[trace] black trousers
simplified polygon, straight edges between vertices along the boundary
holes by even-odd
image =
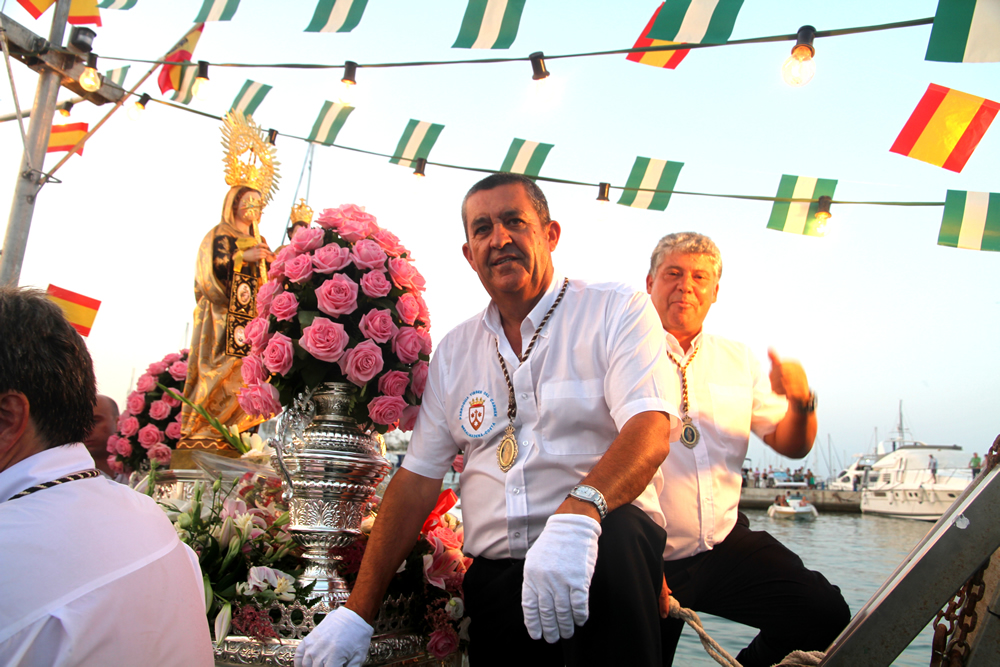
[[[530,638],[524,625],[521,601],[524,560],[493,560],[477,557],[465,575],[463,588],[467,615],[471,618],[469,655],[471,667],[548,666],[566,665],[574,667],[619,665],[659,667],[661,660],[660,618],[658,612],[658,597],[662,584],[662,554],[667,534],[635,506],[625,505],[610,513],[603,521],[595,570],[590,589],[589,617],[584,626],[577,626],[573,637],[554,644]]]
[[[673,596],[684,607],[718,616],[759,629],[761,633],[735,657],[745,667],[769,666],[777,663],[794,650],[825,650],[851,619],[850,611],[837,586],[831,585],[822,574],[806,569],[799,557],[766,532],[749,530],[749,520],[740,512],[736,525],[726,539],[711,550],[688,558],[664,562],[664,573]],[[671,665],[684,622],[673,618],[662,621],[663,665]]]

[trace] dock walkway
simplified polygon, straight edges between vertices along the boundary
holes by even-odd
[[[860,507],[861,493],[853,491],[841,491],[806,489],[800,490],[817,508],[821,512],[834,512],[861,513]],[[739,509],[759,509],[766,510],[773,502],[776,496],[784,493],[789,489],[763,488],[742,488]]]

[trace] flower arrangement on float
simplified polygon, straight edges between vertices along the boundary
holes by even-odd
[[[188,350],[184,349],[179,352],[168,354],[161,360],[150,364],[143,375],[138,378],[135,390],[128,396],[125,409],[118,419],[116,433],[109,437],[107,445],[109,467],[117,474],[128,474],[143,468],[153,461],[160,467],[168,466],[177,443],[181,436],[182,402],[164,388],[183,394],[187,373]]]
[[[354,204],[323,210],[315,227],[300,230],[270,266],[269,281],[259,289],[257,299],[258,316],[245,328],[252,349],[241,365],[245,386],[239,394],[240,405],[249,415],[273,416],[302,392],[306,394],[324,382],[348,382],[358,387],[350,413],[359,425],[383,434],[395,428],[410,430],[415,420],[426,381],[431,344],[429,315],[423,298],[424,280],[412,263],[410,253],[393,233],[379,227],[375,218]]]
[[[423,524],[417,542],[390,584],[386,595],[412,595],[417,609],[415,630],[426,638],[426,651],[440,660],[468,647],[468,627],[471,619],[466,616],[462,586],[464,575],[472,561],[463,554],[464,531],[460,523],[453,515],[447,513],[458,501],[454,491],[447,489],[441,493],[434,509]],[[352,584],[357,576],[367,545],[372,523],[370,518],[362,524],[362,535],[350,546],[334,550],[340,557],[337,567],[344,579]]]

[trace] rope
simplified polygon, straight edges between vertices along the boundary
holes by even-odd
[[[669,597],[669,616],[684,621],[693,628],[698,635],[705,650],[716,662],[724,667],[742,667],[742,665],[720,646],[704,629],[697,613],[690,609],[681,607],[678,601],[674,597]],[[774,667],[812,667],[820,665],[825,656],[825,652],[819,651],[793,651]]]

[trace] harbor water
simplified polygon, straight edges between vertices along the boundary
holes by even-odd
[[[773,520],[763,510],[747,510],[752,530],[765,530],[800,556],[808,568],[819,571],[832,583],[839,586],[853,614],[862,607],[933,525],[929,522],[894,519],[867,515],[829,512],[821,513],[814,522]],[[708,633],[734,657],[758,632],[754,629],[706,614],[699,614]],[[677,667],[708,667],[718,665],[704,650],[697,635],[690,627],[686,627],[679,642],[674,662]],[[923,667],[930,663],[932,630],[930,622],[892,664],[901,667]]]

